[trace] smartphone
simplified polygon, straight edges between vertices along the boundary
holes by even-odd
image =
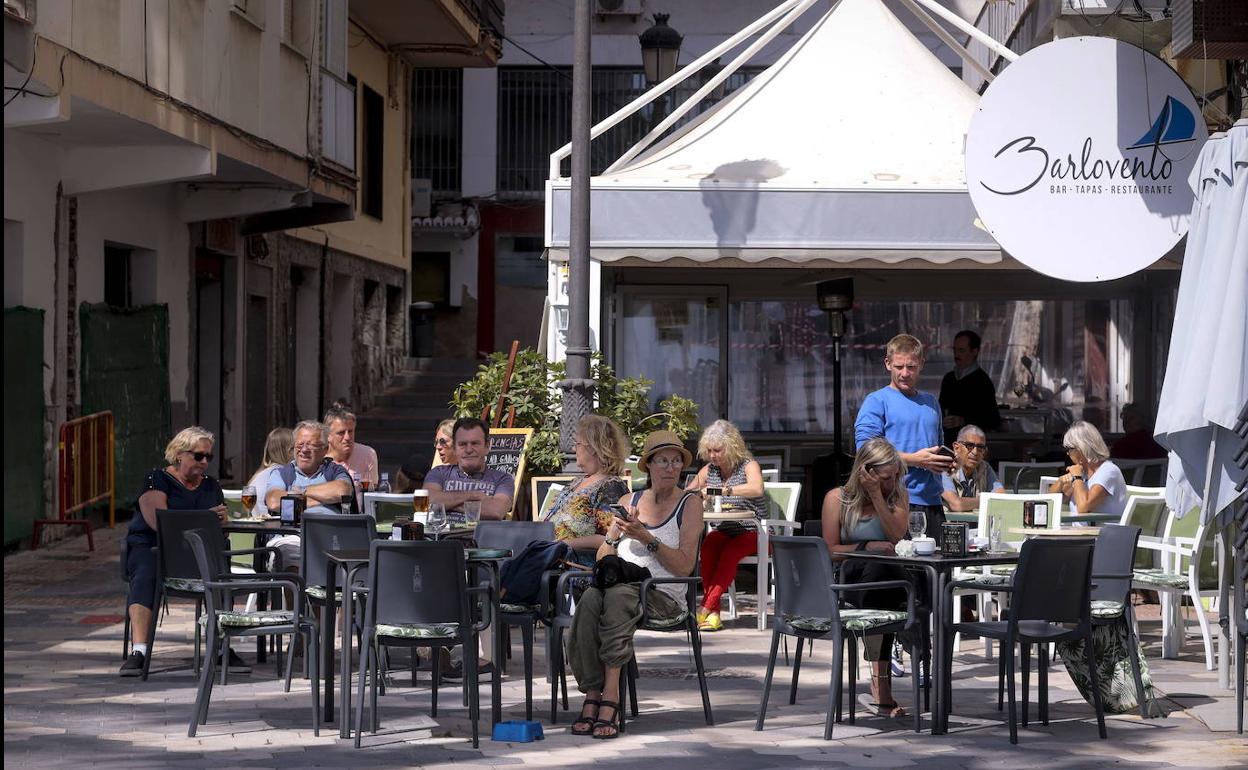
[[[627,521],[629,518],[628,510],[622,505],[618,504],[610,504],[608,507],[616,518]]]
[[[707,487],[706,492],[707,496],[723,496],[723,487]]]
[[[951,459],[956,459],[956,456],[953,450],[946,446],[942,445],[936,450],[938,454],[945,456]]]
[[[280,518],[282,523],[291,524],[295,523],[295,508],[296,500],[292,497],[283,497],[280,501]]]

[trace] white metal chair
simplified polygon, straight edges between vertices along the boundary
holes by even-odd
[[[758,542],[758,555],[744,557],[740,563],[757,565],[758,630],[766,630],[767,603],[773,590],[770,574],[769,539],[772,527],[778,530],[780,534],[790,535],[801,526],[796,521],[797,508],[801,495],[801,482],[770,482],[764,481],[764,490],[770,500],[771,514],[759,523]],[[730,617],[737,618],[736,584],[734,580],[728,591]],[[783,518],[776,518],[777,513]]]
[[[1165,486],[1157,487],[1139,486],[1128,484],[1126,488],[1128,496],[1141,496],[1150,497],[1165,496]]]
[[[399,514],[410,515],[416,520],[420,520],[420,516],[413,514],[413,493],[395,493],[365,492],[363,496],[363,513],[368,516],[372,516],[378,524],[392,524]]]
[[[1138,548],[1156,552],[1160,555],[1161,567],[1134,570],[1133,588],[1157,591],[1162,601],[1163,637],[1162,658],[1176,658],[1188,634],[1188,625],[1182,614],[1183,597],[1191,601],[1203,639],[1207,670],[1214,670],[1213,633],[1202,602],[1204,598],[1215,599],[1218,595],[1218,556],[1214,538],[1216,528],[1207,526],[1200,521],[1200,508],[1194,508],[1181,518],[1170,512],[1162,539],[1141,538]]]

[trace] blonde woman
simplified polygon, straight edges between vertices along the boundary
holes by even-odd
[[[213,457],[214,435],[202,427],[194,426],[184,429],[174,436],[165,449],[166,467],[151,470],[147,475],[126,535],[128,548],[126,569],[128,580],[127,612],[130,618],[133,652],[121,667],[119,675],[125,677],[141,676],[148,651],[148,641],[152,626],[156,584],[157,560],[154,550],[157,544],[157,510],[213,510],[223,526],[229,518],[219,482],[205,473]],[[235,651],[230,650],[230,672],[248,670]]]
[[[846,484],[827,493],[822,506],[823,537],[834,559],[838,554],[857,550],[893,554],[897,542],[907,534],[909,517],[909,498],[905,483],[906,466],[896,449],[884,437],[867,440],[859,449]],[[892,696],[890,661],[887,653],[892,647],[892,635],[874,635],[864,638],[864,656],[872,664],[871,687],[876,706],[881,714],[898,717],[907,715]],[[871,560],[842,560],[840,583],[858,583],[904,579],[904,572],[896,566]],[[864,591],[846,592],[844,598],[856,608],[889,609],[904,609],[906,597],[903,588],[891,588]]]
[[[294,451],[293,431],[286,427],[279,427],[272,430],[267,436],[261,465],[256,471],[246,485],[259,489],[267,488],[269,475],[275,468],[289,463],[293,457]],[[262,495],[258,496],[257,501],[251,512],[253,516],[264,516],[267,512]]]
[[[456,422],[455,418],[449,418],[442,421],[438,426],[435,432],[435,453],[432,467],[443,465],[454,465],[458,462],[455,450],[453,434],[453,427]]]
[[[1072,461],[1066,473],[1050,486],[1049,492],[1060,492],[1069,500],[1072,513],[1098,512],[1119,515],[1125,510],[1128,500],[1126,485],[1122,472],[1109,458],[1109,450],[1096,427],[1085,421],[1077,421],[1070,426],[1063,438],[1063,446]]]
[[[582,473],[560,492],[544,520],[554,522],[556,539],[568,542],[576,551],[596,551],[602,544],[612,521],[612,514],[608,506],[616,502],[630,490],[619,477],[630,448],[629,440],[621,428],[609,418],[588,414],[576,425],[575,444],[576,461]]]
[[[730,421],[720,419],[705,429],[699,440],[698,457],[706,463],[686,488],[691,491],[699,491],[705,496],[709,488],[721,489],[725,506],[747,509],[758,519],[765,518],[768,508],[760,466],[752,457],[739,430]],[[741,558],[757,554],[757,533],[753,527],[744,526],[738,521],[729,521],[721,524],[704,539],[701,555],[701,571],[704,587],[703,604],[698,613],[699,629],[705,631],[721,631],[720,605],[722,596],[733,583]]]

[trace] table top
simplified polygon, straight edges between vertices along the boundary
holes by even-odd
[[[850,558],[872,559],[896,563],[918,566],[949,567],[968,567],[1015,563],[1019,558],[1019,552],[1013,550],[1001,553],[989,553],[985,552],[971,553],[964,557],[945,556],[941,554],[904,556],[866,551],[851,551],[838,554]]]
[[[1033,537],[1096,537],[1102,528],[1093,526],[1073,527],[1063,526],[1057,529],[1047,528],[1009,528],[1008,532]]]
[[[705,511],[703,514],[704,521],[713,522],[739,520],[754,520],[757,518],[754,511],[748,508],[741,508],[739,509],[725,509],[718,513],[711,511]]]
[[[351,565],[370,561],[370,549],[339,549],[325,552],[329,561],[344,565]],[[465,548],[465,554],[468,561],[491,561],[509,558],[512,554],[511,549],[485,548]]]
[[[1093,512],[1083,513],[1070,513],[1063,510],[1060,520],[1062,524],[1071,523],[1097,523],[1102,522],[1117,523],[1121,518],[1121,514]]]
[[[226,532],[247,533],[298,534],[300,530],[298,526],[287,524],[282,524],[279,517],[265,517],[261,518],[253,518],[231,519],[222,527]]]

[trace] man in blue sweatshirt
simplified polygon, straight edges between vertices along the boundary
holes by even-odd
[[[911,510],[922,510],[927,516],[926,535],[938,539],[944,516],[941,500],[942,486],[941,476],[952,468],[954,459],[938,452],[940,448],[942,417],[941,408],[935,396],[918,391],[917,386],[924,361],[923,344],[909,334],[899,334],[889,341],[886,348],[885,366],[890,376],[890,385],[866,395],[855,420],[855,441],[858,448],[870,439],[883,436],[896,448],[907,466],[906,485]]]

